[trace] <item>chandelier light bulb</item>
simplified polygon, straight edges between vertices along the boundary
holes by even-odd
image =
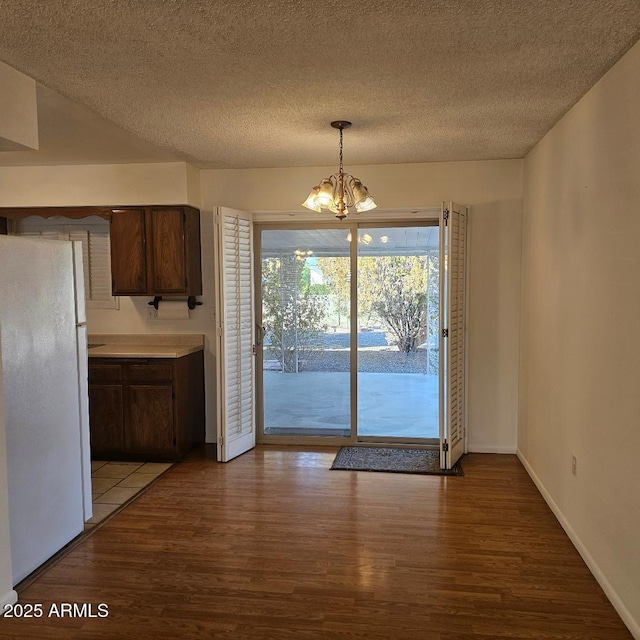
[[[365,199],[360,202],[356,203],[356,211],[361,212],[368,211],[376,208],[376,204],[371,196],[367,196]]]
[[[322,207],[328,208],[334,202],[333,189],[333,185],[329,179],[324,179],[321,183],[318,189],[317,200],[318,204]]]
[[[319,213],[321,212],[321,207],[319,203],[318,198],[319,187],[314,187],[309,195],[307,199],[302,205],[307,208],[315,211]]]

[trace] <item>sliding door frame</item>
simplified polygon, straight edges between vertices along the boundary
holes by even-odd
[[[410,444],[414,446],[423,446],[427,448],[439,448],[439,438],[403,438],[388,436],[358,436],[356,425],[356,442],[370,445],[378,443],[388,446],[395,444],[399,446],[405,446]],[[424,220],[411,220],[403,221],[396,219],[386,222],[382,221],[362,222],[357,222],[357,229],[364,228],[370,229],[379,228],[429,227],[439,227],[439,218]],[[356,345],[352,352],[351,366],[355,373],[356,384],[352,398],[356,406],[355,420],[357,423],[357,403],[358,399],[357,386],[357,336],[358,326],[355,322],[355,335],[352,343]],[[357,287],[357,254],[358,243],[354,241],[355,255],[355,274],[355,287]],[[352,304],[355,296],[356,310],[357,315],[357,295],[355,295],[352,286]],[[443,410],[439,405],[439,411]]]
[[[258,444],[307,445],[346,446],[357,443],[354,430],[355,423],[354,402],[354,394],[350,393],[350,436],[345,437],[308,435],[298,436],[266,435],[264,431],[264,402],[263,347],[262,340],[258,340],[256,347],[256,432]],[[261,245],[262,231],[330,229],[341,229],[355,237],[357,233],[357,225],[352,222],[305,222],[291,223],[270,223],[266,222],[254,223],[254,281],[256,330],[261,336],[262,332],[262,283],[261,279],[262,249]],[[354,305],[353,301],[356,283],[353,271],[354,259],[353,255],[355,242],[350,242],[351,297],[350,304],[350,314],[354,313]],[[350,349],[350,385],[353,385],[353,349]],[[350,344],[352,343],[354,326],[350,316]]]
[[[371,436],[358,436],[357,429],[358,381],[357,358],[357,342],[358,324],[357,320],[358,252],[358,244],[357,240],[359,228],[420,227],[439,226],[438,213],[434,211],[434,215],[417,217],[410,215],[404,218],[396,214],[393,218],[379,217],[368,220],[360,216],[349,219],[345,222],[316,222],[308,220],[293,223],[261,221],[254,222],[254,278],[256,335],[261,335],[262,321],[261,243],[262,231],[329,229],[341,229],[351,234],[350,251],[350,295],[350,436],[345,437],[308,435],[298,436],[264,435],[264,403],[263,350],[262,340],[258,339],[256,347],[256,435],[258,444],[309,445],[343,446],[360,444],[367,445],[381,444],[400,447],[408,445],[433,449],[439,449],[439,438],[406,438]]]

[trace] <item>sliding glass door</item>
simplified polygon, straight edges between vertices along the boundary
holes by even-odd
[[[267,436],[313,436],[347,438],[351,435],[351,409],[350,282],[351,278],[349,230],[342,227],[337,229],[262,229],[260,236],[259,259],[261,292],[259,328],[262,339],[258,352],[261,361],[262,435]]]
[[[399,439],[410,441],[439,438],[439,390],[438,385],[439,333],[439,235],[437,226],[386,226],[358,228],[358,249],[357,272],[358,281],[357,422],[358,437],[369,439]]]
[[[259,296],[257,302],[258,436],[266,441],[315,437],[350,442],[363,441],[436,443],[439,421],[438,367],[439,357],[439,238],[437,222],[430,224],[359,225],[354,223],[324,228],[258,227],[256,246]]]

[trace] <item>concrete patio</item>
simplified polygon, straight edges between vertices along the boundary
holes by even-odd
[[[285,373],[273,371],[264,371],[264,418],[265,434],[348,436],[350,425],[349,372],[313,372]],[[438,376],[412,373],[358,373],[358,435],[405,438],[439,438],[438,413]]]

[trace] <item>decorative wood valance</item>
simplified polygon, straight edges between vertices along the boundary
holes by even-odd
[[[45,218],[60,216],[72,219],[79,219],[91,216],[99,216],[109,221],[115,208],[113,207],[91,207],[85,206],[83,207],[28,207],[14,208],[0,207],[0,218],[18,220],[32,216],[37,216]]]
[[[133,208],[139,208],[143,209],[152,207],[155,209],[168,209],[176,207],[182,207],[186,209],[194,209],[186,205],[119,205],[110,207],[102,206],[69,206],[47,207],[0,207],[0,234],[6,234],[8,230],[7,220],[19,220],[33,216],[38,216],[44,218],[49,218],[58,216],[73,219],[80,219],[92,216],[97,216],[109,221],[111,220],[113,214],[116,214],[120,211]]]

